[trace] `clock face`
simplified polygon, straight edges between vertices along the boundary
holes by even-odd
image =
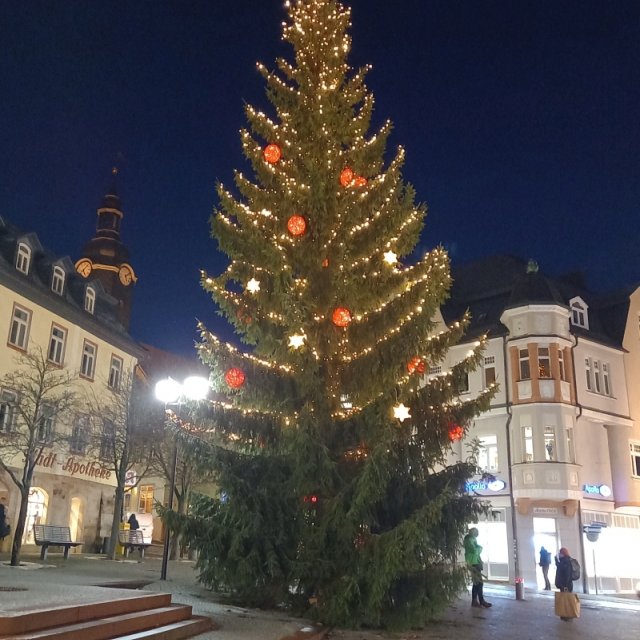
[[[85,258],[79,261],[76,265],[76,269],[79,274],[86,278],[91,274],[92,268],[92,264],[90,260]]]
[[[119,270],[118,273],[120,281],[124,286],[129,286],[134,279],[134,274],[132,269],[127,265],[122,265]]]

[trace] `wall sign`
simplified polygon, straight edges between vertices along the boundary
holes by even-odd
[[[612,495],[612,491],[610,487],[606,484],[596,485],[586,484],[583,486],[583,490],[586,494],[593,495],[599,495],[603,497],[609,497]]]
[[[467,492],[476,491],[487,491],[487,490],[495,492],[503,490],[506,486],[506,484],[503,480],[497,479],[489,481],[484,480],[480,480],[468,481],[465,485],[465,489]]]

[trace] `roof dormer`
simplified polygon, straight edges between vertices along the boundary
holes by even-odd
[[[66,275],[65,270],[59,265],[54,265],[52,269],[51,284],[51,290],[58,295],[62,296],[64,292],[65,283]]]
[[[28,275],[30,271],[32,259],[32,249],[26,242],[18,242],[17,246],[16,255],[15,266],[17,270],[26,275]]]
[[[589,328],[588,306],[580,296],[576,296],[569,301],[569,303],[571,314],[571,326],[582,328],[588,330]]]

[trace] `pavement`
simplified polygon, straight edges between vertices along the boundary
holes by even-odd
[[[0,612],[27,608],[44,608],[99,597],[105,586],[119,591],[109,591],[111,596],[132,594],[131,587],[146,591],[171,593],[173,602],[191,605],[195,614],[212,617],[218,628],[213,631],[197,636],[198,640],[319,640],[325,638],[340,640],[442,640],[446,638],[471,637],[475,640],[495,640],[505,638],[520,640],[552,640],[556,638],[583,640],[626,640],[640,636],[640,599],[634,597],[616,597],[609,595],[580,595],[582,610],[581,619],[563,622],[554,615],[553,592],[525,591],[524,600],[516,600],[514,586],[489,583],[485,584],[485,597],[494,604],[490,609],[471,609],[469,596],[463,597],[452,604],[440,620],[424,628],[397,633],[374,630],[351,630],[329,629],[314,625],[310,621],[291,616],[285,611],[268,611],[232,606],[197,582],[193,561],[169,561],[166,580],[160,580],[161,559],[152,557],[110,561],[99,555],[72,554],[66,562],[60,554],[50,553],[48,559],[42,562],[37,555],[22,555],[22,567],[9,567],[7,554],[0,556]]]

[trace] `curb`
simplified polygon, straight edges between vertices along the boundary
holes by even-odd
[[[293,634],[282,637],[280,640],[323,640],[332,628],[317,625],[304,627]]]

